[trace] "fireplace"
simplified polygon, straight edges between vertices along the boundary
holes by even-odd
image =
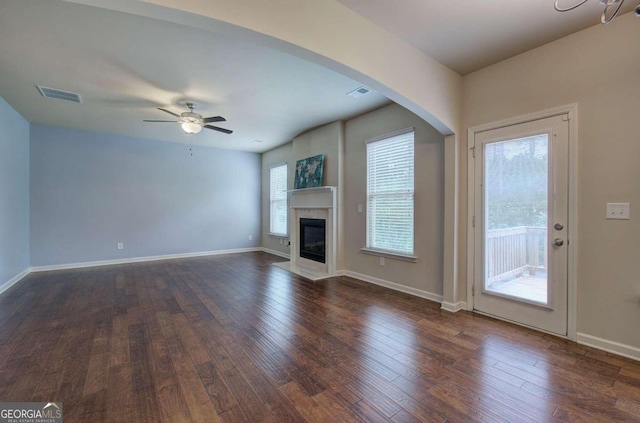
[[[322,219],[300,218],[300,228],[299,232],[300,242],[300,257],[315,261],[322,263],[326,263],[326,220]]]
[[[274,265],[310,280],[317,281],[337,275],[336,266],[338,254],[337,247],[337,224],[338,220],[337,211],[337,188],[330,186],[292,190],[290,194],[290,247],[290,261],[281,263],[274,263]]]

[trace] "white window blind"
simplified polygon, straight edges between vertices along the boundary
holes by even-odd
[[[414,130],[410,129],[379,139],[367,141],[367,248],[409,255],[413,255],[414,249]]]
[[[270,233],[281,235],[287,235],[287,163],[276,166],[270,168]]]

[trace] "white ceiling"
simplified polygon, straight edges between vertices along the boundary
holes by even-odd
[[[54,0],[0,0],[0,95],[30,122],[177,142],[261,152],[286,142],[305,130],[333,121],[358,115],[388,103],[388,98],[373,92],[356,100],[345,94],[361,85],[357,82],[320,66],[283,53],[209,32],[137,16]],[[155,108],[164,107],[178,113],[188,110],[181,105],[187,100],[195,101],[198,112],[205,116],[223,115],[228,121],[214,125],[234,130],[232,136],[205,129],[197,135],[185,135],[176,123],[143,123],[143,119],[173,119]],[[36,84],[82,94],[83,105],[42,98]]]
[[[355,100],[345,94],[358,87],[358,82],[317,65],[277,51],[210,32],[138,16],[56,0],[0,0],[0,95],[30,122],[170,141],[250,151],[262,152],[289,141],[301,132],[338,119],[346,119],[389,103],[387,98],[375,92]],[[462,74],[478,69],[599,22],[601,7],[593,0],[576,10],[562,14],[554,11],[551,0],[496,0],[476,3],[472,8],[466,0],[433,1],[421,0],[337,0],[348,7]],[[165,107],[177,113],[183,112],[186,100],[195,102],[199,113],[205,116],[223,115],[228,121],[217,125],[234,130],[232,135],[206,130],[194,136],[184,135],[177,123],[142,123],[143,119],[172,119],[156,107]],[[35,85],[41,85],[82,94],[82,105],[42,98]],[[630,10],[636,3],[627,2],[624,11]]]
[[[392,33],[462,75],[466,74],[599,23],[602,8],[597,0],[592,0],[572,11],[562,13],[554,11],[553,0],[496,0],[484,1],[452,0],[338,0],[338,1],[377,25]],[[629,12],[637,5],[638,1],[627,0],[620,13]],[[579,0],[561,0],[562,7],[576,4]]]

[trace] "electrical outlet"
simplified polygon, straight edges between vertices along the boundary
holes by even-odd
[[[248,240],[251,240],[249,241],[253,240],[253,236],[251,235],[249,235],[248,238]]]
[[[630,219],[630,203],[606,203],[606,219],[619,219],[626,220]]]
[[[124,248],[124,243],[122,242],[118,242],[116,247],[118,251],[119,250],[123,250]]]
[[[383,257],[379,257],[379,262],[380,266],[385,266],[385,258]]]

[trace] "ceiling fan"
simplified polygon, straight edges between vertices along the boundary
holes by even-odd
[[[209,123],[226,121],[225,117],[217,116],[204,118],[199,114],[194,112],[195,104],[189,102],[185,104],[189,108],[189,112],[183,112],[179,115],[164,108],[157,108],[160,110],[178,118],[180,120],[144,120],[144,122],[167,122],[180,123],[182,128],[186,134],[195,134],[200,132],[203,127],[209,129],[229,134],[234,132],[231,130],[215,126],[209,125]]]

